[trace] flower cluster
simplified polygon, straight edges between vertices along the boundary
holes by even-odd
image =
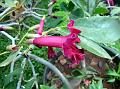
[[[60,48],[63,50],[64,56],[65,56],[69,59],[70,59],[72,65],[76,65],[80,63],[80,61],[84,59],[84,53],[82,49],[78,49],[76,46],[76,43],[80,42],[80,38],[79,40],[78,35],[81,31],[75,28],[74,27],[74,20],[70,20],[69,25],[68,23],[67,27],[70,32],[70,34],[66,36],[42,36],[42,35],[44,24],[44,18],[43,18],[40,23],[40,26],[37,32],[37,33],[41,35],[41,36],[33,39],[31,43],[35,45],[36,45],[36,46],[41,48],[43,46],[48,46],[48,57],[51,58],[55,56],[56,54],[53,49],[53,47]]]

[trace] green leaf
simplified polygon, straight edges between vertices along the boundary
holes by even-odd
[[[5,4],[10,7],[15,7],[16,6],[14,2],[14,0],[5,0]]]
[[[70,1],[68,5],[68,11],[72,11],[73,10],[75,5]]]
[[[107,72],[107,76],[108,75],[116,77],[120,77],[120,73],[119,75],[115,70],[110,70]]]
[[[120,14],[120,7],[116,7],[114,8],[113,8],[110,14],[113,16],[114,15]]]
[[[68,12],[62,11],[56,11],[54,14],[54,16],[67,16],[68,14]]]
[[[40,85],[40,88],[43,89],[49,89],[49,86],[44,85]]]
[[[110,80],[106,81],[112,83],[115,82],[115,79],[109,79]]]
[[[16,52],[8,56],[8,58],[1,63],[0,62],[0,67],[3,67],[8,65],[16,58],[19,53],[19,51]]]
[[[87,10],[87,2],[84,0],[71,0],[76,7],[78,8],[82,8],[83,10]]]
[[[97,89],[96,84],[96,83],[93,79],[92,84],[90,84],[89,89]]]
[[[4,83],[5,86],[9,84],[10,83],[12,82],[9,81],[11,76],[19,76],[22,70],[22,68],[18,68],[16,69],[11,73],[6,76],[5,76],[4,80],[5,78]]]
[[[16,89],[16,87],[17,81],[15,80],[11,82],[6,86],[5,85],[4,89]],[[3,88],[2,87],[2,89],[3,89]]]
[[[105,14],[109,12],[110,11],[106,8],[102,7],[99,7],[94,9],[94,14]]]
[[[50,87],[45,85],[40,85],[40,88],[43,89],[56,89],[56,87],[54,85]]]
[[[102,79],[101,78],[98,82],[97,87],[97,89],[103,89]]]
[[[102,79],[101,79],[97,82],[93,80],[92,83],[91,85],[90,83],[89,89],[105,89],[107,88],[103,88],[103,86]]]
[[[76,19],[84,17],[84,13],[82,9],[80,8],[76,8],[78,9],[75,9],[71,12],[70,17],[70,19]]]
[[[4,7],[4,3],[0,2],[0,6]]]
[[[103,43],[110,43],[115,41],[119,39],[120,39],[120,21],[118,17],[114,17],[100,16],[94,16],[92,17],[86,18],[82,18],[75,20],[75,27],[81,30],[81,35],[96,42]]]
[[[100,46],[96,43],[94,42],[93,41],[81,36],[78,37],[82,40],[81,41],[78,45],[78,47],[81,47],[96,55],[104,58],[111,59],[112,59],[110,55]]]
[[[67,11],[67,4],[64,2],[63,1],[60,5],[62,10]]]
[[[54,18],[48,17],[46,21],[45,26],[47,29],[56,27],[58,25],[62,22],[62,18],[60,17]]]
[[[35,79],[33,78],[28,82],[26,83],[28,84],[25,84],[24,88],[21,89],[32,89],[33,85],[35,81]]]

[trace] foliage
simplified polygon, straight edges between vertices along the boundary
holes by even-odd
[[[27,37],[26,37],[28,34],[35,33],[35,29],[34,25],[38,24],[41,18],[42,18],[44,14],[46,17],[45,25],[44,29],[46,34],[42,34],[45,35],[52,35],[52,36],[56,35],[58,36],[63,35],[67,35],[70,33],[66,30],[66,26],[70,19],[74,19],[75,21],[75,25],[74,27],[81,30],[81,32],[78,37],[81,39],[80,43],[77,43],[77,47],[80,49],[82,48],[94,54],[103,58],[110,59],[110,61],[113,61],[113,59],[109,53],[102,47],[101,48],[101,44],[108,45],[117,49],[118,50],[120,50],[119,42],[120,36],[120,11],[119,2],[115,0],[116,6],[108,6],[104,1],[100,0],[59,0],[50,7],[47,5],[51,3],[50,0],[2,0],[0,3],[0,30],[2,26],[5,30],[6,34],[8,33],[9,35],[13,37],[13,40],[12,38],[8,36],[8,38],[4,36],[2,35],[5,33],[0,32],[0,42],[1,40],[0,47],[0,60],[1,58],[0,65],[0,78],[0,88],[4,87],[6,89],[16,88],[16,86],[20,85],[18,84],[21,75],[23,79],[21,77],[21,89],[25,88],[26,89],[31,89],[36,86],[36,81],[41,83],[40,89],[55,89],[54,85],[50,87],[45,85],[42,85],[41,81],[43,72],[44,70],[44,66],[36,62],[34,62],[34,60],[30,62],[28,61],[24,64],[24,62],[22,59],[26,58],[29,59],[27,55],[28,51],[29,51],[35,54],[48,60],[47,55],[47,47],[42,48],[40,49],[36,47],[34,47],[32,51],[30,49],[32,48],[27,44],[26,43]],[[116,80],[120,80],[120,62],[119,65],[117,65],[116,69],[111,69],[110,67],[107,73],[109,76],[108,82],[115,82]],[[89,89],[106,89],[104,88],[103,87],[102,80],[95,81],[91,79],[92,83],[90,84]],[[14,61],[14,59],[20,55],[20,51],[22,53],[23,57],[18,60],[13,67],[14,67],[13,71],[9,73],[12,69],[7,66]],[[6,45],[11,44],[11,40],[12,40],[12,44],[16,47],[20,48],[21,49],[15,52],[11,52],[11,50],[6,50]],[[14,30],[6,30],[7,25],[14,28]],[[83,77],[87,76],[87,72]],[[13,76],[13,80],[11,80],[11,76]],[[33,29],[31,30],[31,26],[33,26]],[[31,72],[35,69],[37,71]],[[48,15],[48,13],[52,13]],[[9,38],[11,39],[10,40],[7,39]],[[15,45],[14,43],[13,41],[15,41]],[[59,49],[54,49],[57,50]]]
[[[89,89],[105,89],[107,88],[103,88],[102,79],[97,82],[95,81],[92,81],[92,83],[89,87]]]

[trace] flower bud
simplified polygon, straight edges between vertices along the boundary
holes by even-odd
[[[19,47],[15,45],[8,45],[6,48],[6,49],[14,52],[18,51]]]

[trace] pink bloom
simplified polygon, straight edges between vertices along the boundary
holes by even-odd
[[[75,43],[81,42],[80,41],[79,37],[78,39],[78,35],[80,32],[81,31],[73,27],[74,26],[74,22],[75,21],[71,20],[67,27],[70,32],[70,34],[66,36],[42,36],[34,39],[32,43],[38,47],[47,46],[48,46],[48,57],[54,57],[55,55],[55,53],[52,48],[53,47],[61,48],[62,49],[65,56],[70,59],[71,63],[74,65],[80,64],[79,63],[83,58],[84,60],[84,52],[81,50],[77,48]]]
[[[55,55],[56,57],[56,54],[53,49],[52,47],[48,47],[48,57],[49,59],[54,57]]]
[[[2,27],[0,27],[0,31],[4,31],[4,28]]]
[[[91,82],[90,80],[84,80],[84,84],[87,86],[89,86]]]
[[[40,24],[40,25],[38,29],[37,34],[42,35],[43,30],[44,26],[44,24],[45,16],[41,19]]]
[[[58,1],[56,0],[52,0],[53,3],[56,3]]]
[[[108,5],[113,6],[114,6],[114,0],[106,0],[108,4]]]

